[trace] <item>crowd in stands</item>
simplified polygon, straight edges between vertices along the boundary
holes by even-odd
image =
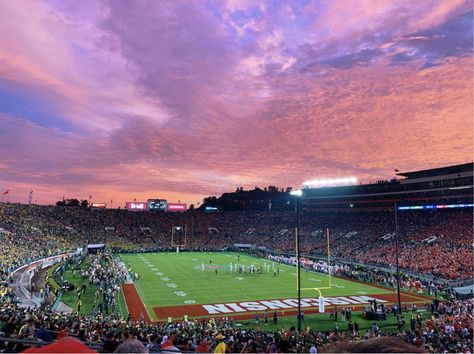
[[[473,268],[472,258],[472,246],[471,242],[473,234],[472,227],[473,219],[472,210],[460,210],[456,211],[418,212],[398,212],[400,255],[400,267],[406,269],[447,279],[466,279],[471,277]],[[375,213],[367,217],[373,219],[368,223],[361,222],[365,228],[354,228],[360,232],[348,240],[336,239],[334,255],[344,258],[356,260],[365,263],[371,263],[394,266],[396,262],[395,256],[394,237],[384,240],[380,236],[389,234],[394,231],[393,215],[387,215],[383,213]],[[426,240],[433,236],[437,237],[435,241],[428,244]]]
[[[322,273],[326,273],[330,272],[333,275],[386,286],[392,288],[396,287],[396,274],[392,272],[362,266],[337,263],[331,264],[329,267],[327,262],[322,260],[311,260],[302,256],[300,264],[301,268],[308,269]],[[450,289],[447,283],[433,281],[408,274],[401,274],[401,288],[410,291],[437,296],[439,292],[445,292]],[[265,257],[272,261],[294,266],[296,266],[296,257],[290,256],[269,254]]]
[[[3,305],[0,309],[0,338],[25,339],[48,342],[68,336],[75,337],[92,347],[105,352],[115,352],[122,342],[140,349],[142,353],[151,350],[177,350],[195,352],[213,352],[219,345],[229,352],[255,353],[260,352],[272,353],[281,352],[309,352],[333,345],[339,342],[348,340],[352,342],[362,341],[378,337],[397,336],[414,345],[412,352],[420,349],[432,352],[463,352],[472,351],[474,300],[462,300],[433,301],[431,312],[423,314],[414,312],[412,324],[401,332],[396,334],[385,333],[376,326],[364,331],[352,326],[352,321],[342,322],[332,330],[322,332],[308,328],[299,334],[294,329],[271,331],[263,330],[258,326],[253,329],[240,329],[225,318],[181,321],[170,324],[161,323],[147,324],[139,321],[135,322],[112,316],[82,316],[75,314],[67,314],[52,313],[45,309],[18,308],[14,303]],[[0,341],[0,351],[20,351],[29,346],[15,341]]]
[[[104,243],[119,250],[140,251],[171,247],[171,228],[177,225],[185,226],[187,234],[187,247],[191,249],[223,248],[236,243],[248,243],[269,247],[281,252],[294,250],[293,238],[294,214],[287,212],[235,212],[207,214],[198,211],[183,213],[145,213],[120,210],[94,210],[79,208],[32,206],[13,204],[0,204],[0,331],[0,337],[49,341],[66,336],[74,336],[85,342],[94,343],[98,349],[113,352],[121,342],[137,339],[146,348],[175,347],[181,350],[198,351],[212,351],[222,342],[230,351],[247,352],[297,352],[336,343],[344,339],[358,340],[389,335],[377,329],[363,333],[345,329],[323,332],[305,331],[299,334],[293,331],[242,330],[232,326],[226,321],[194,321],[169,324],[154,324],[136,323],[101,311],[89,316],[53,313],[48,309],[19,308],[10,287],[13,280],[12,271],[18,267],[39,258],[71,251],[90,243]],[[399,212],[399,230],[402,268],[447,279],[460,279],[472,277],[472,210],[445,210],[434,212]],[[326,246],[325,229],[331,229],[331,253],[339,258],[389,266],[394,264],[393,212],[302,213],[301,221],[301,248],[308,255],[325,255]],[[431,351],[472,351],[473,300],[452,300],[433,303],[430,316],[405,329],[401,336],[408,342]],[[112,261],[105,267],[102,259],[91,260],[88,275],[93,284],[104,289],[104,293],[111,293],[125,276],[125,271]],[[334,274],[393,285],[393,275],[382,271],[369,272],[361,268],[338,265],[333,268]],[[24,344],[0,341],[0,350],[24,350]],[[404,275],[405,286],[408,287],[418,279]],[[322,262],[312,264],[308,263],[322,272],[327,265]],[[424,240],[434,235],[437,239],[429,244]],[[423,287],[432,288],[431,283],[424,282]]]
[[[176,225],[185,228],[186,249],[220,249],[236,243],[247,243],[270,248],[276,252],[294,251],[294,213],[278,211],[256,212],[244,211],[213,213],[207,214],[197,210],[184,213],[170,213],[134,212],[119,209],[107,210],[95,210],[77,207],[32,206],[16,204],[0,204],[0,243],[10,252],[3,252],[0,256],[0,270],[20,265],[24,259],[33,259],[67,250],[73,250],[88,243],[106,243],[109,248],[133,251],[171,248],[171,231]],[[400,249],[400,268],[445,279],[467,279],[471,277],[473,268],[472,231],[473,218],[472,209],[466,210],[406,211],[398,213],[398,230]],[[395,265],[394,217],[392,211],[324,212],[303,211],[301,217],[300,247],[304,254],[326,256],[326,229],[330,230],[331,256],[341,259],[391,267]],[[33,243],[35,247],[19,247]]]

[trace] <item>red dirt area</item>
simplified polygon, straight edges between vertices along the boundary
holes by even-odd
[[[144,319],[146,323],[153,323],[140,297],[134,284],[122,284],[122,289],[127,306],[128,310],[132,317],[132,320],[135,321],[139,320],[140,316],[143,314]]]

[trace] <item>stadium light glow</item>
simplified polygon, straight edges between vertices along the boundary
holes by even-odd
[[[301,197],[303,193],[302,190],[298,189],[299,190],[294,190],[290,191],[290,195]]]
[[[353,185],[357,183],[357,178],[355,177],[344,177],[340,178],[325,178],[319,179],[309,180],[303,183],[303,186],[309,188],[316,188],[325,187],[338,186]]]

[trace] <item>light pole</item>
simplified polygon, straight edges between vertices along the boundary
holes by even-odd
[[[295,226],[296,259],[297,275],[297,291],[298,295],[297,298],[298,302],[297,321],[297,331],[301,333],[301,295],[300,272],[300,247],[299,243],[300,225],[300,220],[301,198],[303,194],[303,190],[296,190],[289,193],[295,196],[295,213],[296,211]]]
[[[401,329],[402,319],[401,299],[400,290],[400,278],[399,257],[399,253],[398,222],[397,204],[398,203],[394,202],[394,206],[395,228],[395,232],[396,254],[396,261],[397,283],[397,294],[398,306],[397,319],[397,323],[399,330]]]

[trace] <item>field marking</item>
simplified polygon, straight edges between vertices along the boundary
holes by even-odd
[[[198,259],[194,258],[193,257],[192,261],[198,261]]]
[[[237,277],[234,279],[240,280],[244,280],[244,278],[242,277]]]
[[[308,278],[308,280],[316,282],[321,282],[321,280],[319,279],[312,278]]]
[[[248,264],[252,263],[250,261],[255,264],[259,264],[262,265],[264,261],[265,262],[271,266],[272,263],[265,259],[260,258],[260,259],[255,260],[255,258],[254,257],[246,258],[247,257],[243,258],[242,257],[241,255],[241,264]],[[307,280],[311,282],[316,282],[319,284],[313,284],[312,288],[316,287],[321,286],[323,281],[328,275],[326,274],[321,274],[318,272],[314,272],[313,270],[309,270],[306,272],[318,273],[314,275],[321,275],[321,279],[317,279],[313,278],[313,280],[309,280],[305,277],[303,281]],[[183,304],[183,303],[185,299],[178,299],[175,294],[173,294],[174,290],[177,290],[168,288],[168,293],[172,297],[166,296],[168,299],[165,301],[173,302],[177,302]],[[293,270],[295,276],[297,275],[295,266],[283,265],[285,264],[280,264],[279,267],[281,272],[286,271],[287,271],[289,275]],[[227,272],[224,272],[225,276],[227,273],[235,278],[239,275],[234,272],[233,272],[229,274],[228,271],[228,264],[226,267]],[[196,303],[201,303],[201,299],[205,302],[208,295],[207,295],[203,297],[202,298],[198,296],[199,299],[193,299],[198,302]],[[154,272],[149,272],[151,273],[146,272],[148,277],[154,277],[152,278],[158,280],[158,279],[154,278],[155,276],[158,278],[158,274],[156,276]],[[360,294],[368,294],[372,292],[362,291],[364,292],[358,291],[360,292],[353,291],[353,294],[359,295]],[[271,274],[269,276],[265,269],[264,275],[263,279],[270,279]],[[147,289],[146,293],[142,287],[140,293],[146,294],[148,298],[150,296],[148,290]],[[258,292],[262,295],[254,294],[257,296],[266,296],[264,295],[268,293],[267,289],[266,291],[260,292]],[[237,256],[232,257],[232,263],[234,263],[234,259],[235,259],[235,263],[240,263],[238,262],[237,261]],[[153,296],[157,296],[156,294],[161,293],[160,291],[156,292],[156,293],[152,290],[150,294],[154,294]],[[156,262],[156,259],[152,259],[151,261],[146,260],[146,263],[151,263]],[[203,274],[198,276],[201,277],[207,278],[208,274],[204,275],[201,271],[200,273]],[[212,283],[210,288],[217,289],[223,289],[219,286],[215,287],[217,286],[212,287]],[[193,263],[198,263],[198,266],[201,262],[201,258],[199,258],[198,261],[194,261]],[[183,288],[182,286],[181,289],[187,292],[188,288],[187,287]],[[190,269],[191,273],[189,274],[193,274],[196,275],[194,270]],[[277,283],[281,283],[282,279],[278,279]],[[162,291],[166,291],[166,288],[162,287],[161,286]],[[230,262],[229,258],[227,262],[223,261],[223,263],[227,263],[226,264]],[[230,282],[231,283],[240,280],[236,279],[235,280]],[[310,286],[311,283],[307,283],[306,286]],[[195,267],[188,263],[188,265],[192,267],[193,268]],[[212,279],[207,279],[207,281],[212,281]],[[162,283],[162,285],[166,285],[166,281],[165,283]],[[155,273],[161,273],[164,275],[162,272],[157,272]],[[367,284],[370,288],[371,284]],[[339,287],[333,285],[334,288]],[[189,263],[190,258],[187,258]],[[277,266],[277,264],[275,264],[275,269]],[[144,258],[143,255],[142,257],[138,257],[140,258]],[[196,269],[199,269],[199,267],[196,267]],[[153,281],[151,278],[149,281]],[[123,304],[121,306],[125,307]],[[146,310],[150,311],[150,309]],[[244,277],[242,280],[245,279]],[[168,260],[170,259],[169,257]],[[270,271],[271,272],[271,268]]]
[[[174,283],[167,283],[166,285],[171,288],[177,288],[177,285]]]
[[[345,288],[345,286],[337,284],[332,285],[337,288]]]
[[[184,303],[187,304],[193,304],[197,302],[194,300],[185,300]]]
[[[301,288],[302,291],[307,291],[312,290],[310,291],[317,290],[315,291],[326,290],[330,290],[333,288],[329,287],[320,287],[314,288],[315,287],[311,288]]]
[[[151,268],[152,271],[158,271],[159,269],[155,267]]]
[[[174,293],[178,296],[182,297],[186,297],[187,295],[187,293],[183,291],[175,291]]]
[[[160,318],[172,315],[175,317],[179,318],[188,313],[194,317],[209,317],[210,313],[213,318],[215,313],[218,317],[222,316],[223,311],[213,312],[203,308],[208,302],[201,303],[198,299],[199,304],[186,306],[180,305],[178,301],[174,301],[175,305],[155,307],[153,309],[154,313]],[[396,303],[396,294],[391,293],[389,294],[380,294],[368,295],[370,298],[364,299],[355,295],[349,295],[350,298],[356,300],[357,310],[364,308],[371,297],[375,298],[382,302],[389,304]],[[218,301],[223,302],[222,306],[230,306],[234,311],[229,311],[229,316],[234,316],[239,317],[238,320],[244,319],[239,315],[246,316],[250,319],[254,317],[252,309],[246,309],[238,311],[234,309],[232,303],[239,302],[234,299],[225,301]],[[287,312],[285,309],[285,313],[281,316],[293,316],[297,307],[293,302],[292,306],[288,303],[292,307]],[[307,309],[317,309],[318,304],[313,295],[310,299],[314,301]],[[263,305],[267,305],[263,302],[273,300],[273,298],[268,300],[254,300],[254,301]],[[408,294],[402,293],[402,301],[406,302]],[[335,296],[334,299],[346,299],[344,296]],[[424,302],[429,302],[430,298],[426,298]],[[274,299],[285,302],[286,299]],[[336,305],[337,301],[327,299],[331,302],[334,301]],[[415,303],[423,303],[419,302],[415,301]],[[315,287],[313,290],[318,290]]]
[[[167,277],[161,277],[160,279],[163,281],[168,281],[171,280]]]
[[[123,289],[121,286],[120,291],[122,295],[122,297],[124,301],[123,301],[125,304],[126,309],[128,314],[130,314],[124,292],[123,293]],[[118,301],[119,306],[122,311],[121,307],[123,306],[120,305],[120,301]],[[120,294],[119,295],[120,297]]]
[[[163,276],[164,274],[160,272],[159,272],[154,273],[158,276]]]
[[[144,316],[145,314],[145,320],[147,323],[151,323],[152,319],[150,315],[140,292],[140,288],[133,283],[131,284],[122,284],[122,291],[123,293],[126,306],[129,313],[130,315],[130,309],[127,303],[127,297],[124,290],[124,285],[133,287],[133,288],[138,296],[139,300],[140,300],[140,304],[134,304],[139,306],[137,307],[143,307],[145,311]],[[130,290],[132,288],[126,287]],[[130,296],[130,291],[129,294]]]

